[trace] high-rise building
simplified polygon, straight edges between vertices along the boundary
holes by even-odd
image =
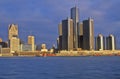
[[[96,50],[105,50],[105,39],[103,35],[101,34],[100,34],[96,37],[95,41],[96,39],[96,41],[95,45],[96,43],[96,48],[95,46]]]
[[[21,40],[17,37],[12,37],[10,40],[10,49],[11,53],[13,53],[19,51],[20,41]]]
[[[28,36],[28,44],[32,45],[32,51],[35,51],[35,40],[34,36]]]
[[[86,50],[94,50],[94,26],[93,19],[89,18],[88,20],[84,20],[83,23],[83,49]]]
[[[116,48],[116,41],[114,35],[110,34],[107,38],[106,36],[106,49],[109,50],[115,50]]]
[[[9,25],[8,32],[8,37],[9,41],[12,37],[18,37],[18,25],[14,24],[10,24],[12,25]]]
[[[59,37],[58,42],[59,40],[58,49],[61,50],[62,50],[62,23],[60,23],[58,27],[59,35]]]
[[[78,48],[84,49],[83,48],[83,23],[79,23],[79,30],[78,43]]]
[[[73,20],[68,18],[67,19],[62,21],[62,50],[73,50]]]
[[[75,7],[71,8],[71,18],[73,21],[73,28],[74,26],[73,30],[74,28],[74,34],[73,32],[74,36],[74,48],[78,48],[78,29],[79,17],[79,7],[78,9],[75,5]]]

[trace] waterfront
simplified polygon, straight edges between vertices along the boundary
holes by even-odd
[[[90,56],[86,57],[1,57],[0,60],[0,79],[119,79],[120,77],[120,57],[116,56],[108,56],[110,57],[105,56],[97,57]]]

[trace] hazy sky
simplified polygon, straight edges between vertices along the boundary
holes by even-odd
[[[0,37],[3,38],[4,41],[6,41],[8,36],[8,25],[13,23],[14,24],[18,24],[19,28],[19,36],[22,40],[27,41],[27,36],[31,34],[34,35],[35,35],[36,41],[37,44],[44,43],[45,43],[49,46],[48,47],[52,46],[52,44],[56,44],[56,40],[58,36],[58,25],[61,21],[61,20],[65,19],[70,16],[70,8],[74,7],[75,5],[75,4],[74,0],[0,0]],[[117,35],[117,42],[120,43],[119,41],[120,35],[120,0],[78,0],[77,6],[79,7],[80,11],[80,21],[87,19],[89,18],[87,17],[92,17],[94,20],[95,35],[97,35],[100,33],[101,33],[105,36],[107,36],[111,33],[115,34],[116,37]]]

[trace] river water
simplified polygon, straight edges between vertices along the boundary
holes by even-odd
[[[95,57],[89,56],[91,57],[1,57],[0,60],[0,79],[120,79],[120,57],[114,56],[109,57],[105,56],[101,57]]]

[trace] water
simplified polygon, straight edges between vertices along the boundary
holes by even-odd
[[[120,79],[120,57],[116,57],[112,56],[114,57],[4,57],[0,58],[0,79]]]

